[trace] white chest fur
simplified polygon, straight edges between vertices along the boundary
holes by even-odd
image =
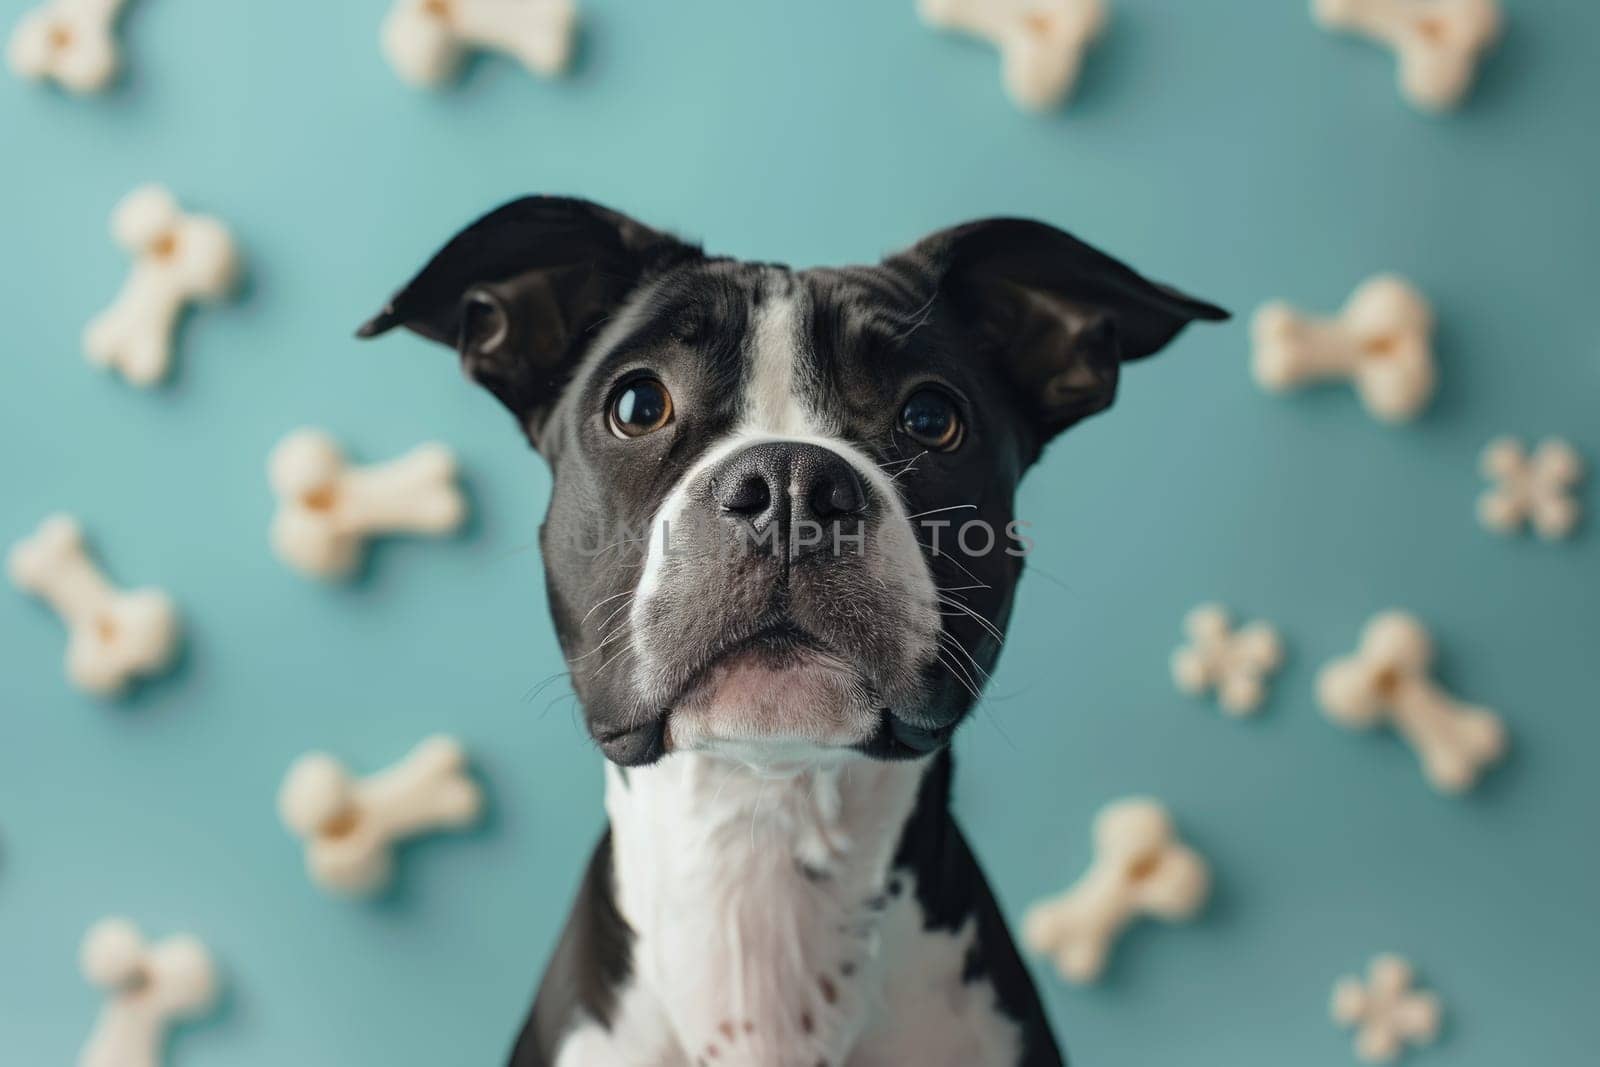
[[[679,1046],[689,1057],[737,1063],[790,1064],[841,1063],[882,999],[881,927],[888,867],[924,771],[923,763],[882,764],[860,761],[778,777],[761,775],[734,761],[694,754],[677,754],[646,770],[608,771],[607,806],[612,825],[618,905],[636,934],[633,963],[636,983],[654,991]]]
[[[927,929],[911,875],[888,869],[926,768],[925,762],[888,764],[863,761],[782,776],[761,776],[740,763],[709,756],[679,753],[646,770],[607,770],[616,902],[633,930],[632,975],[618,995],[608,1028],[589,1021],[576,1027],[561,1044],[556,1067],[888,1067],[912,1062],[932,1067],[981,1067],[1017,1064],[1021,1049],[1020,1027],[1000,1009],[993,986],[963,974],[976,931],[970,921],[954,932]]]

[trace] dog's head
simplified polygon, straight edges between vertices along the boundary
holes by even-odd
[[[1012,517],[1018,479],[1056,434],[1112,404],[1122,362],[1154,354],[1194,319],[1224,319],[1225,312],[1148,280],[1067,234],[1036,221],[982,220],[939,233],[876,266],[802,271],[718,257],[586,201],[537,197],[510,203],[463,230],[363,329],[368,337],[400,325],[458,350],[467,372],[500,399],[554,470],[553,497],[540,535],[556,627],[593,735],[611,761],[633,766],[681,749],[721,752],[757,763],[804,761],[850,751],[886,759],[922,755],[944,744],[976,700],[1000,651],[1027,541]]]

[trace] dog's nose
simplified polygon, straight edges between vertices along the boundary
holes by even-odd
[[[799,555],[827,546],[830,535],[866,509],[866,495],[861,480],[852,465],[838,453],[817,445],[786,442],[767,442],[751,446],[731,456],[711,477],[711,493],[723,515],[765,537],[776,523],[778,532],[787,535],[790,554]]]

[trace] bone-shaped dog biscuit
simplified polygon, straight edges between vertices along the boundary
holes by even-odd
[[[1258,710],[1265,695],[1265,681],[1281,664],[1283,656],[1282,643],[1277,631],[1269,624],[1257,620],[1235,631],[1225,610],[1217,605],[1201,605],[1189,613],[1183,625],[1190,642],[1173,653],[1171,665],[1174,681],[1183,692],[1196,696],[1215,689],[1223,709],[1233,715],[1246,715]]]
[[[1323,380],[1351,380],[1370,414],[1391,423],[1411,419],[1424,409],[1433,395],[1436,378],[1432,348],[1433,313],[1426,299],[1404,279],[1388,275],[1375,277],[1358,287],[1338,316],[1329,320],[1310,317],[1279,301],[1259,308],[1252,323],[1254,376],[1262,387],[1278,393]]]
[[[1505,436],[1489,443],[1480,461],[1484,475],[1496,483],[1479,498],[1478,513],[1483,526],[1499,533],[1513,533],[1530,523],[1547,540],[1569,536],[1578,523],[1581,510],[1572,490],[1583,479],[1584,467],[1581,457],[1568,442],[1558,439],[1545,440],[1530,456],[1518,440]]]
[[[1438,1037],[1443,1007],[1435,994],[1415,991],[1415,974],[1409,962],[1395,955],[1382,955],[1372,960],[1366,980],[1348,975],[1336,984],[1331,1003],[1331,1014],[1336,1022],[1356,1029],[1356,1053],[1364,1062],[1386,1063],[1396,1060],[1407,1045],[1420,1046],[1430,1044]]]
[[[1004,85],[1016,104],[1030,110],[1044,110],[1063,103],[1076,83],[1085,53],[1103,31],[1109,17],[1105,0],[919,0],[920,15],[930,26],[964,32],[989,40],[1001,53]]]
[[[382,26],[381,41],[386,58],[404,81],[424,88],[439,85],[455,76],[470,50],[481,49],[498,51],[513,57],[532,72],[553,77],[567,68],[573,52],[578,16],[573,0],[397,0]]]
[[[190,935],[177,935],[153,944],[147,943],[138,929],[125,919],[104,919],[89,930],[81,947],[80,962],[85,977],[108,995],[94,1030],[80,1054],[77,1067],[161,1067],[166,1036],[174,1023],[202,1015],[216,1002],[218,981],[211,954],[201,942]]]
[[[1502,20],[1498,0],[1313,0],[1313,11],[1318,21],[1328,29],[1360,33],[1394,49],[1399,56],[1401,92],[1419,109],[1438,112],[1456,106],[1465,98],[1473,82],[1480,59],[1500,35]]]
[[[1095,982],[1102,974],[1115,941],[1133,920],[1144,915],[1175,922],[1196,916],[1209,896],[1210,872],[1203,858],[1179,841],[1170,815],[1158,801],[1136,798],[1110,804],[1097,815],[1094,828],[1095,857],[1087,872],[1062,895],[1034,905],[1024,918],[1023,941],[1034,952],[1052,957],[1064,978],[1076,983]]]
[[[456,461],[443,444],[424,444],[389,462],[364,466],[349,465],[336,440],[315,428],[292,432],[275,449],[269,461],[269,481],[281,501],[272,528],[272,543],[279,557],[295,569],[314,577],[331,578],[347,574],[357,566],[369,537],[389,533],[444,534],[457,528],[466,516],[466,503],[456,484]]]
[[[114,29],[125,0],[51,0],[26,13],[15,28],[8,44],[8,61],[16,75],[32,81],[51,80],[73,92],[82,94],[102,90],[114,80],[120,65],[119,48]]]
[[[1320,701],[1331,720],[1353,728],[1368,728],[1387,720],[1418,753],[1427,780],[1440,791],[1458,794],[1474,785],[1486,767],[1502,758],[1509,744],[1503,724],[1492,711],[1460,702],[1444,691],[1429,675],[1434,651],[1430,636],[1419,620],[1405,612],[1389,611],[1376,616],[1365,626],[1356,654],[1327,664],[1316,681]]]
[[[467,774],[467,757],[458,740],[437,735],[424,741],[394,767],[357,780],[341,763],[325,753],[311,753],[297,760],[288,774],[279,793],[279,812],[285,824],[307,843],[306,864],[313,881],[326,889],[347,894],[366,894],[382,888],[392,877],[394,847],[400,840],[433,830],[465,826],[477,820],[482,808],[482,792]]]
[[[192,302],[221,300],[233,290],[239,270],[235,244],[227,228],[215,218],[184,214],[170,192],[152,184],[133,191],[114,209],[111,228],[114,239],[134,256],[129,277],[111,306],[90,322],[84,333],[84,350],[91,363],[119,370],[132,384],[150,385],[164,378],[171,363],[175,330],[182,311]]]
[[[80,524],[68,515],[55,515],[45,520],[34,534],[14,546],[8,557],[8,570],[15,585],[51,604],[68,628],[66,669],[69,680],[86,691],[107,696],[122,691],[134,678],[155,674],[171,661],[179,642],[178,614],[169,596],[156,589],[143,589],[125,592],[112,586],[89,557]]]

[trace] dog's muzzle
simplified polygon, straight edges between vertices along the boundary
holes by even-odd
[[[643,704],[662,715],[665,750],[738,746],[745,752],[771,747],[887,751],[883,722],[896,708],[916,704],[937,621],[927,569],[891,484],[853,450],[837,450],[809,441],[765,438],[732,450],[686,480],[656,523],[646,573],[633,612]]]

